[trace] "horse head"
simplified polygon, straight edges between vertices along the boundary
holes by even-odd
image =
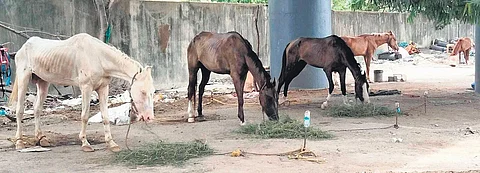
[[[356,98],[357,98],[361,99],[359,100],[365,103],[370,103],[369,96],[369,85],[366,78],[364,71],[361,72],[363,73],[359,75],[355,80],[355,90]]]
[[[267,80],[260,89],[259,92],[259,100],[262,107],[263,112],[265,112],[270,120],[277,120],[279,119],[278,114],[278,94],[275,87],[276,83],[275,79],[274,78],[273,82]]]
[[[459,54],[461,45],[463,44],[463,40],[461,39],[460,39],[456,42],[458,43],[455,43],[453,50],[450,54],[450,56],[455,56]]]
[[[138,73],[133,77],[130,91],[132,102],[132,109],[134,113],[131,117],[131,122],[143,120],[148,122],[154,119],[153,104],[153,97],[155,90],[151,73],[152,66],[147,66],[142,72]]]
[[[473,45],[471,41],[469,40],[471,39],[465,38],[460,38],[454,46],[454,48],[451,54],[449,55],[451,56],[455,56],[459,54],[460,52],[464,51],[470,47],[473,47]]]
[[[386,35],[387,35],[388,39],[387,44],[396,51],[400,50],[399,49],[396,39],[396,38],[392,31],[388,31]]]

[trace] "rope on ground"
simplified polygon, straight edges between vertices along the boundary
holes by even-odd
[[[305,148],[301,148],[296,150],[282,153],[261,153],[249,152],[238,149],[231,152],[220,153],[216,153],[213,155],[229,155],[233,157],[245,156],[249,154],[251,155],[264,156],[286,156],[290,159],[301,160],[308,161],[316,163],[323,163],[326,161],[323,159],[316,159],[311,157],[317,157],[317,156],[314,152],[310,151]]]
[[[221,103],[219,104],[226,105],[236,106],[239,104],[234,104],[226,103],[217,99],[216,99],[212,97],[211,98],[210,102],[204,104],[206,104],[206,105],[210,104],[214,102]],[[244,103],[244,105],[257,105],[257,103]]]
[[[352,131],[362,131],[371,130],[386,129],[393,128],[394,126],[395,125],[391,125],[386,127],[381,127],[365,128],[352,129],[348,129],[332,130],[328,130],[326,131],[333,132],[337,132]]]

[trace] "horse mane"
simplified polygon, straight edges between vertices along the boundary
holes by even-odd
[[[343,51],[341,52],[343,55],[346,61],[347,61],[348,67],[354,75],[355,79],[360,75],[361,75],[361,66],[356,60],[353,52],[347,44],[342,38],[335,35],[332,35],[333,39],[334,37],[336,41],[337,42],[342,45],[340,46],[343,47]],[[355,72],[359,72],[357,74],[353,73]]]
[[[369,34],[362,34],[357,36],[360,37],[365,37],[372,36],[379,37],[383,35],[387,35],[383,33],[371,33]]]
[[[109,44],[99,41],[101,40],[96,39],[97,42],[99,42],[113,52],[113,53],[118,54],[123,58],[117,58],[117,62],[123,65],[125,65],[125,62],[122,60],[127,60],[127,61],[132,63],[136,65],[140,70],[140,73],[143,69],[143,66],[137,61],[132,58],[122,51],[114,46],[114,45]],[[114,57],[116,57],[115,55]]]
[[[258,57],[258,55],[253,51],[252,46],[249,41],[245,39],[242,35],[235,31],[231,31],[227,33],[238,35],[243,41],[247,47],[248,53],[249,56],[254,63],[256,68],[258,69],[260,73],[262,73],[268,82],[269,84],[271,79],[271,78],[270,74],[266,72],[265,68],[264,68],[262,63]]]

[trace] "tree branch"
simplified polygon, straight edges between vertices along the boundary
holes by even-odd
[[[31,37],[32,36],[30,36],[26,34],[16,30],[8,26],[1,23],[0,22],[0,27],[1,27],[10,31],[27,39]]]
[[[62,35],[58,35],[45,32],[41,31],[20,31],[18,32],[25,33],[38,33],[48,35],[53,37],[57,37],[58,39],[62,38],[65,39],[70,37],[68,36]]]

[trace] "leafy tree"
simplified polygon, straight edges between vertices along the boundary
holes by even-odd
[[[412,22],[414,18],[420,14],[426,17],[430,20],[434,22],[436,29],[441,29],[455,20],[457,20],[466,23],[475,24],[480,15],[480,0],[352,0],[350,7],[355,10],[368,10],[373,11],[381,9],[398,12],[405,12],[409,13],[408,21]]]

